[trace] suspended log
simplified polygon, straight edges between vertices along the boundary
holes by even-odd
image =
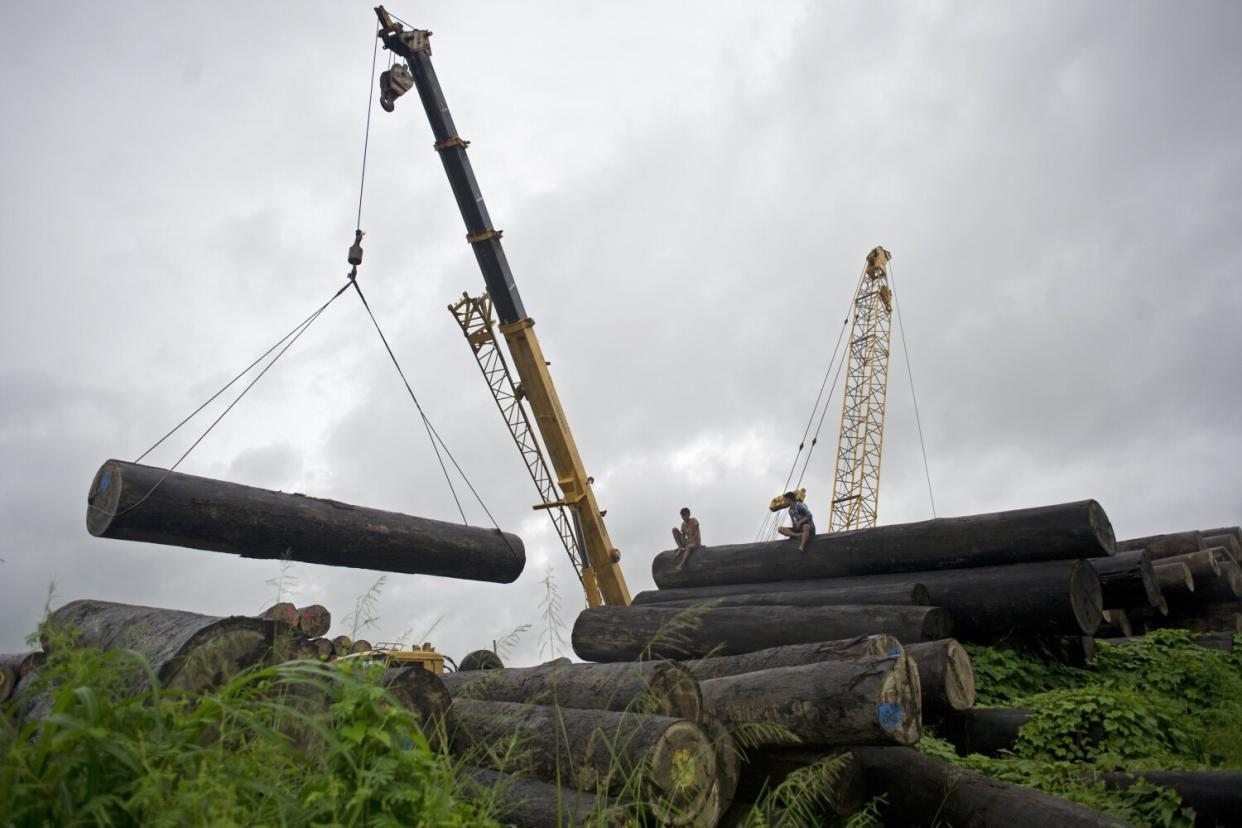
[[[863,775],[861,762],[848,750],[796,747],[792,748],[758,748],[747,751],[737,795],[739,799],[752,804],[761,801],[792,775],[799,774],[815,792],[818,798],[826,803],[830,811],[841,817],[847,817],[857,812],[863,802]]]
[[[878,583],[871,582],[784,591],[758,589],[752,593],[737,593],[710,597],[690,595],[683,597],[670,597],[668,593],[687,593],[693,590],[652,590],[641,592],[632,599],[634,605],[654,605],[674,607],[687,607],[708,603],[713,606],[777,605],[794,606],[818,606],[875,604],[895,606],[902,605],[927,606],[932,604],[927,588],[916,582],[905,581],[894,583]]]
[[[1146,549],[1153,560],[1187,553],[1207,548],[1204,542],[1204,534],[1196,530],[1135,538],[1116,541],[1116,552]]]
[[[1022,726],[1026,724],[1034,714],[1033,710],[1006,708],[976,708],[945,715],[935,722],[935,733],[954,745],[960,755],[967,755],[973,753],[994,756],[1012,749]]]
[[[639,799],[650,804],[656,820],[672,825],[687,825],[704,816],[717,773],[713,748],[700,728],[689,721],[669,717],[502,702],[456,699],[453,705],[454,726],[450,734],[451,751],[481,762],[485,756],[503,766],[494,769],[561,783],[576,789],[617,793],[638,774]],[[503,746],[512,743],[516,749],[503,752]],[[713,823],[719,813],[707,815]]]
[[[13,696],[20,681],[44,663],[46,656],[41,650],[23,653],[7,654],[0,654],[0,704]]]
[[[920,738],[922,718],[921,693],[917,665],[905,654],[894,656],[866,656],[848,661],[827,661],[795,667],[776,668],[704,681],[701,685],[706,709],[737,734],[743,745],[771,746],[788,745],[839,746],[866,744],[912,744]]]
[[[880,809],[885,826],[909,826],[952,825],[976,828],[1079,828],[1127,825],[1122,822],[1078,805],[1032,789],[989,778],[905,747],[866,747],[853,750],[863,763],[867,797],[887,795],[887,804]]]
[[[953,625],[948,612],[937,607],[850,606],[826,607],[726,607],[697,610],[681,610],[656,606],[591,608],[579,613],[571,637],[574,650],[582,659],[594,661],[632,661],[651,658],[699,658],[711,655],[734,655],[786,644],[810,643],[880,632],[911,642],[949,637]]]
[[[1100,580],[1104,605],[1109,608],[1116,607],[1123,609],[1140,606],[1152,606],[1167,614],[1168,608],[1157,584],[1150,554],[1145,548],[1136,550],[1119,552],[1114,556],[1089,560],[1088,562],[1098,575]]]
[[[976,696],[975,680],[972,662],[969,655],[959,642],[953,639],[944,639],[937,641],[912,644],[905,647],[905,652],[917,665],[921,688],[923,709],[932,711],[965,710],[973,706]]]
[[[310,638],[318,638],[326,635],[331,625],[331,614],[323,605],[314,604],[297,609],[297,628],[306,636]]]
[[[456,776],[463,782],[461,790],[467,800],[490,803],[491,815],[501,823],[516,828],[558,828],[562,826],[598,826],[602,828],[620,828],[634,823],[633,808],[625,806],[599,792],[585,792],[535,779],[507,774],[474,765],[459,765]]]
[[[902,645],[892,636],[884,634],[863,636],[842,640],[778,646],[738,655],[710,657],[681,663],[700,681],[781,667],[798,666],[832,660],[849,660],[868,655],[900,655],[903,651]]]
[[[181,611],[90,600],[77,600],[63,606],[49,616],[49,627],[73,632],[77,644],[102,650],[135,650],[146,658],[159,682],[167,688],[192,692],[205,692],[226,682],[239,672],[264,660],[271,651],[274,637],[274,622],[243,616],[222,618]],[[56,643],[44,632],[43,647],[49,651]],[[137,689],[146,689],[146,677],[144,672],[137,680]]]
[[[658,588],[686,587],[923,571],[1103,556],[1114,552],[1113,530],[1100,504],[1090,501],[957,518],[941,518],[919,523],[897,524],[816,536],[803,555],[794,540],[702,548],[696,551],[683,570],[677,570],[676,551],[662,552],[653,559],[652,572]]]
[[[1106,787],[1114,789],[1130,787],[1139,778],[1151,784],[1170,788],[1177,792],[1184,804],[1194,809],[1196,826],[1231,828],[1242,826],[1242,772],[1230,771],[1139,771],[1134,773],[1103,773],[1102,777]]]
[[[457,698],[556,705],[577,708],[659,714],[699,722],[703,714],[703,704],[699,684],[686,668],[670,661],[648,661],[639,663],[573,664],[460,672],[444,675],[444,681],[449,691]]]
[[[509,583],[519,577],[526,559],[520,538],[497,530],[459,525],[296,494],[277,492],[109,459],[97,472],[88,495],[87,528],[95,536],[225,552],[252,558],[283,559],[318,564]]]
[[[1166,563],[1162,562],[1158,565],[1152,565],[1158,587],[1162,594],[1169,592],[1193,592],[1195,588],[1195,581],[1189,566],[1184,563]]]

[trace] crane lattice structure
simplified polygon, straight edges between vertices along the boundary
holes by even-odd
[[[888,277],[889,252],[878,245],[869,254],[853,303],[853,321],[847,354],[848,364],[831,505],[830,532],[876,526],[890,350],[893,299]]]

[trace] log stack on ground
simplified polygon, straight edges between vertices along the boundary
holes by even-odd
[[[731,656],[717,656],[681,662],[697,680],[702,681],[775,668],[797,666],[833,660],[852,660],[863,656],[880,655],[896,656],[903,652],[903,648],[896,638],[884,634],[861,636],[844,640],[784,645]]]
[[[232,553],[251,558],[281,559],[318,564],[509,583],[520,575],[526,562],[523,544],[517,536],[492,529],[465,526],[294,494],[266,490],[110,459],[97,471],[88,494],[87,529],[96,536]]]
[[[20,681],[37,669],[47,659],[42,650],[24,653],[0,654],[0,703],[5,702],[13,696]]]
[[[467,799],[489,804],[493,809],[493,816],[503,824],[520,828],[547,828],[560,825],[593,826],[600,828],[620,828],[634,824],[637,807],[624,805],[600,792],[587,792],[528,777],[516,776],[469,764],[458,765],[457,774],[463,781],[462,792]]]
[[[1128,609],[1143,606],[1155,607],[1163,614],[1167,614],[1168,608],[1157,582],[1149,550],[1143,548],[1118,552],[1113,556],[1087,561],[1099,576],[1104,606],[1110,608]]]
[[[649,807],[656,822],[668,825],[715,824],[725,804],[712,795],[718,786],[714,748],[700,727],[690,721],[670,717],[503,702],[454,699],[450,747],[456,755],[474,763],[496,762],[495,770],[550,781],[561,780],[571,788],[587,792],[634,793],[633,778],[638,775],[638,799]],[[497,756],[496,745],[514,744],[516,749]]]
[[[580,612],[571,635],[574,651],[583,659],[597,661],[632,661],[647,658],[698,658],[714,655],[734,655],[786,644],[811,643],[875,633],[888,633],[904,643],[940,639],[952,634],[952,621],[947,611],[936,607],[848,606],[824,607],[747,606],[681,610],[656,606],[591,608]]]

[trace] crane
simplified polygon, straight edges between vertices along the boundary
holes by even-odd
[[[892,255],[880,245],[868,252],[863,273],[853,300],[852,324],[846,357],[848,361],[835,468],[829,532],[876,526],[885,416],[893,298],[888,277],[888,264]]]
[[[467,230],[467,235],[488,291],[477,298],[467,294],[449,309],[458,321],[540,495],[536,509],[549,511],[561,542],[575,564],[589,606],[630,604],[630,594],[615,549],[564,411],[531,318],[524,306],[502,245],[502,232],[494,228],[467,154],[468,143],[459,136],[431,61],[430,32],[401,26],[384,8],[378,5],[379,37],[385,48],[404,60],[383,73],[380,80],[381,106],[391,113],[399,96],[416,87],[435,139],[434,149],[438,152]]]

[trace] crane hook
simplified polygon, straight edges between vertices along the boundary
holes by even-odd
[[[348,252],[347,261],[352,267],[349,277],[352,280],[356,278],[358,265],[362,264],[363,254],[363,249],[361,245],[361,241],[365,233],[357,228],[354,242],[350,247]]]

